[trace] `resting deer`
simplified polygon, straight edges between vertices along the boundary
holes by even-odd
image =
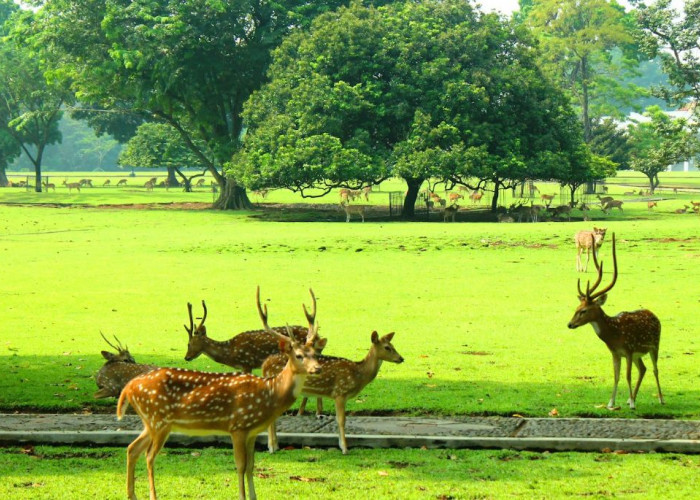
[[[333,399],[335,403],[336,417],[339,433],[339,447],[345,455],[348,451],[345,433],[345,407],[348,399],[356,396],[362,389],[376,378],[383,361],[401,363],[405,360],[396,350],[390,341],[395,336],[393,332],[380,338],[375,330],[371,335],[371,347],[366,357],[361,362],[355,362],[342,358],[317,356],[322,368],[320,374],[308,376],[301,393],[306,397],[323,397]],[[278,373],[281,368],[279,361],[270,360],[263,365],[263,376],[273,376]],[[274,421],[268,430],[268,448],[271,453],[278,449],[276,431]],[[317,413],[322,410],[319,403]]]
[[[568,221],[572,220],[571,219],[571,206],[569,205],[561,205],[551,209],[551,210],[554,217],[558,217],[562,218],[566,216]]]
[[[365,211],[367,207],[366,205],[352,205],[345,203],[341,202],[340,205],[346,213],[346,222],[350,222],[351,214],[355,214],[360,215],[363,223],[365,221],[364,217]]]
[[[65,180],[64,179],[63,183],[69,190],[70,193],[73,190],[71,189],[76,189],[79,193],[80,191],[80,187],[81,187],[80,183],[75,182],[73,183],[69,183]]]
[[[598,228],[594,227],[593,231],[585,230],[580,231],[575,234],[575,241],[577,252],[577,263],[576,268],[578,272],[587,272],[587,267],[590,257],[590,251],[597,252],[603,243],[607,228]],[[586,251],[587,260],[584,267],[581,264],[581,255],[584,250]]]
[[[650,311],[645,309],[629,312],[622,312],[613,317],[607,316],[602,309],[608,294],[615,284],[618,276],[616,253],[615,236],[613,232],[612,242],[613,274],[611,283],[597,292],[603,275],[603,262],[599,264],[594,251],[593,256],[598,275],[596,282],[591,286],[587,283],[585,295],[582,291],[579,278],[577,285],[580,303],[567,327],[571,329],[590,323],[597,335],[607,346],[613,356],[614,386],[608,408],[614,409],[620,373],[621,359],[624,355],[626,361],[626,377],[630,396],[628,402],[631,409],[635,409],[636,396],[646,371],[642,356],[649,353],[653,366],[653,372],[656,380],[659,402],[665,404],[659,382],[657,364],[661,327],[659,319]],[[631,369],[633,362],[638,368],[638,379],[633,391],[631,383]]]
[[[157,366],[137,363],[130,353],[127,346],[123,347],[115,335],[116,346],[109,342],[101,332],[101,334],[107,344],[118,352],[116,354],[106,351],[101,351],[102,356],[106,359],[106,363],[102,367],[97,373],[95,377],[96,383],[99,389],[94,395],[95,399],[111,397],[118,397],[127,383],[133,378],[158,368]]]
[[[274,377],[263,378],[250,374],[236,373],[232,374],[200,372],[173,368],[162,368],[133,379],[122,391],[117,408],[117,417],[121,419],[128,405],[132,406],[143,422],[145,430],[128,446],[127,461],[127,496],[135,500],[135,467],[138,459],[145,451],[149,481],[150,499],[155,500],[154,461],[172,430],[192,434],[229,434],[232,440],[238,479],[239,499],[245,500],[247,480],[248,498],[257,499],[253,479],[255,442],[256,436],[292,405],[299,394],[308,374],[317,374],[321,369],[312,346],[314,335],[309,334],[306,345],[298,342],[290,330],[288,337],[269,329],[267,334],[278,339],[280,349],[286,356],[285,368]]]
[[[203,353],[214,361],[240,370],[249,374],[253,369],[260,368],[267,357],[280,351],[277,340],[265,330],[255,330],[243,332],[226,341],[217,341],[208,337],[204,323],[207,316],[206,303],[202,301],[204,314],[199,324],[195,329],[192,313],[191,304],[188,304],[188,309],[190,325],[185,327],[189,337],[187,352],[185,356],[185,361],[192,361]],[[314,323],[316,312],[316,297],[310,289],[313,304],[311,314],[304,308],[310,329]],[[304,340],[307,334],[307,328],[300,326],[290,326],[291,330],[297,338]],[[285,327],[276,327],[272,330],[279,334],[284,335],[287,331]],[[256,295],[259,312],[261,310],[259,287]]]
[[[451,206],[444,208],[443,213],[443,220],[444,222],[448,222],[450,220],[455,223],[455,218],[457,213],[459,210],[460,206],[456,204],[451,205]]]
[[[684,208],[680,208],[675,210],[675,213],[678,214],[685,214],[690,207],[688,205],[684,205]]]

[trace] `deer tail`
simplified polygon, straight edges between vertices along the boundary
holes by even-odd
[[[122,391],[119,398],[117,408],[117,416],[118,420],[121,420],[125,412],[129,405],[129,402],[127,392],[128,392],[126,386]]]

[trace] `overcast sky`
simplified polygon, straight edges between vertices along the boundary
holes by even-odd
[[[478,3],[482,5],[483,9],[481,10],[488,12],[494,10],[498,10],[503,13],[508,15],[515,10],[519,10],[519,5],[518,0],[474,0],[474,3]],[[681,11],[684,3],[684,0],[672,0],[671,5],[677,10]],[[630,8],[629,2],[625,0],[618,0],[618,2],[629,10]],[[652,4],[653,0],[646,3]]]

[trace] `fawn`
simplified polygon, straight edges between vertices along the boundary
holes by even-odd
[[[335,401],[336,417],[339,433],[339,446],[343,454],[347,454],[348,450],[345,432],[345,408],[347,400],[357,395],[362,389],[376,378],[383,361],[401,363],[405,360],[396,350],[391,342],[394,336],[393,332],[381,337],[374,331],[371,335],[372,344],[366,357],[361,362],[355,362],[342,358],[317,356],[321,367],[321,373],[317,375],[309,375],[306,380],[301,395],[330,398]],[[263,367],[263,376],[273,376],[279,372],[281,364],[278,358],[265,363]],[[268,449],[272,453],[278,449],[276,431],[274,421],[268,429]],[[320,404],[317,408],[317,413],[323,410]]]
[[[653,366],[653,372],[656,380],[659,402],[665,404],[659,382],[657,365],[661,326],[659,319],[650,311],[645,309],[629,312],[622,312],[613,317],[607,316],[602,309],[608,294],[618,280],[615,238],[614,232],[612,239],[613,273],[611,284],[596,292],[603,275],[603,262],[599,264],[595,252],[593,252],[594,263],[598,272],[598,277],[592,287],[587,283],[585,295],[581,289],[579,278],[577,285],[580,303],[568,325],[571,330],[590,323],[597,335],[607,346],[613,356],[614,384],[611,398],[607,406],[611,409],[615,408],[615,403],[620,373],[621,359],[624,355],[626,362],[626,378],[630,394],[628,402],[631,409],[635,409],[636,396],[646,371],[642,356],[649,353]],[[633,390],[631,383],[631,370],[633,362],[637,366],[638,378]]]
[[[274,377],[263,378],[243,373],[209,373],[173,368],[162,368],[133,379],[123,390],[117,406],[117,417],[121,419],[128,405],[132,406],[143,422],[145,430],[128,446],[127,461],[127,494],[130,499],[136,499],[134,489],[136,461],[145,451],[151,500],[155,500],[154,460],[172,430],[192,434],[229,434],[232,439],[238,479],[239,498],[245,500],[247,483],[249,499],[256,499],[253,478],[255,442],[256,436],[292,405],[299,394],[308,374],[316,374],[321,370],[312,345],[318,330],[309,331],[305,345],[295,339],[292,330],[287,337],[267,328],[268,334],[278,339],[280,349],[286,356],[285,368]]]
[[[575,240],[577,251],[577,263],[576,270],[586,272],[588,263],[590,258],[590,251],[597,252],[602,244],[607,230],[606,228],[598,228],[594,227],[592,231],[584,230],[580,231],[575,234]],[[581,266],[581,254],[585,249],[587,258],[585,266]]]

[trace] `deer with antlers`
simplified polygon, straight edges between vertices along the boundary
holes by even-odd
[[[127,496],[135,500],[135,467],[138,459],[145,451],[149,481],[150,499],[155,500],[154,461],[172,430],[191,434],[229,434],[232,440],[238,479],[239,499],[246,500],[246,483],[249,499],[256,499],[253,478],[255,443],[256,436],[292,405],[300,393],[307,375],[316,374],[321,370],[312,345],[318,329],[308,332],[306,343],[298,342],[291,330],[284,336],[267,327],[267,307],[263,321],[267,334],[276,339],[286,358],[284,369],[274,377],[262,378],[251,374],[237,373],[230,374],[201,372],[172,368],[162,368],[133,379],[122,391],[117,408],[117,415],[120,420],[130,404],[144,423],[144,431],[128,446],[127,461]]]
[[[339,433],[339,446],[343,454],[347,454],[348,450],[345,432],[346,413],[345,409],[347,400],[357,395],[362,389],[376,378],[383,361],[401,363],[405,360],[396,350],[391,342],[394,336],[393,332],[381,337],[374,331],[371,335],[372,344],[368,353],[362,361],[355,362],[342,358],[318,356],[318,360],[321,366],[320,374],[308,376],[301,393],[306,397],[315,397],[319,399],[317,406],[317,415],[322,411],[321,397],[333,399],[335,403],[336,417]],[[265,361],[263,368],[263,376],[275,376],[281,368],[281,361],[279,357],[274,357]],[[268,430],[268,449],[272,453],[278,449],[276,430],[273,421]],[[301,413],[306,402],[306,398],[302,403]]]
[[[592,231],[586,230],[582,230],[576,233],[574,237],[577,251],[577,263],[576,268],[578,272],[587,272],[587,267],[590,257],[590,251],[597,252],[603,243],[603,242],[607,229],[594,227]],[[584,250],[586,251],[586,261],[585,266],[582,266],[581,261],[581,255]]]
[[[630,409],[635,409],[636,396],[646,371],[642,356],[648,353],[651,359],[660,403],[665,404],[659,382],[657,365],[661,327],[659,319],[650,311],[645,309],[629,312],[622,312],[613,317],[606,315],[602,309],[607,298],[607,294],[615,285],[618,274],[616,253],[615,234],[612,235],[613,276],[611,282],[601,290],[597,290],[603,278],[603,262],[599,264],[595,252],[593,252],[594,263],[599,274],[592,287],[588,281],[585,293],[581,289],[580,278],[577,284],[580,303],[568,325],[571,330],[590,323],[597,335],[607,346],[613,356],[614,384],[611,398],[607,406],[611,409],[615,408],[615,402],[618,386],[622,356],[626,359],[626,378],[630,395],[628,401]],[[631,382],[632,363],[636,365],[639,377],[633,390]],[[591,239],[591,245],[595,244]]]
[[[240,370],[249,374],[253,369],[260,368],[267,357],[279,352],[278,340],[269,334],[266,329],[246,331],[239,334],[226,341],[217,341],[208,337],[204,323],[207,316],[207,306],[202,300],[203,316],[199,324],[195,329],[191,304],[188,304],[189,321],[190,325],[185,327],[189,337],[187,352],[185,356],[185,361],[192,361],[203,353],[214,361]],[[289,328],[298,339],[305,341],[308,332],[306,327],[296,325],[290,327],[275,327],[271,329],[278,334],[285,335]],[[316,311],[316,300],[313,290],[309,289],[312,299],[312,313],[307,312],[305,305],[304,310],[309,325],[308,329],[311,329],[315,321]],[[258,286],[256,295],[258,310],[262,310],[260,304],[260,291]]]
[[[105,358],[106,362],[94,377],[99,390],[92,396],[97,399],[111,397],[118,397],[122,390],[131,379],[158,368],[157,366],[137,363],[129,351],[127,346],[122,347],[121,343],[118,338],[114,336],[117,345],[112,344],[100,331],[103,338],[108,345],[117,351],[117,354],[107,351],[101,351],[102,356]]]

